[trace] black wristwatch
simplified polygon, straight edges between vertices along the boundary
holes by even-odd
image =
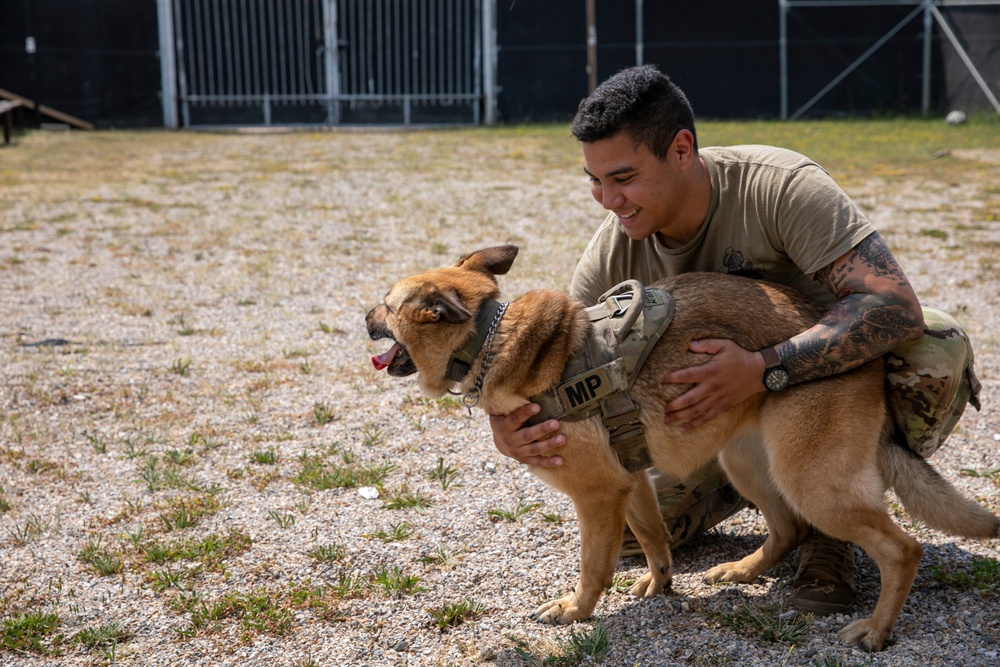
[[[760,351],[765,363],[765,371],[762,381],[767,390],[771,392],[781,391],[787,387],[790,379],[788,371],[782,366],[781,361],[774,347],[772,346],[761,350]]]

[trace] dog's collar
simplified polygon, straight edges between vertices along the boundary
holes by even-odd
[[[446,377],[453,382],[459,383],[465,378],[481,351],[488,335],[494,330],[499,320],[493,321],[503,305],[504,309],[507,305],[492,299],[483,304],[479,311],[477,318],[475,335],[459,350],[453,353],[449,361]]]
[[[474,361],[483,352],[483,358],[479,372],[471,388],[462,397],[462,402],[469,411],[479,402],[484,379],[491,357],[493,339],[509,303],[490,300],[481,307],[477,319],[476,335],[460,350],[453,355],[450,361],[448,379],[460,383],[467,375]]]

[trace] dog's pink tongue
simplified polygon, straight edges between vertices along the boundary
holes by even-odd
[[[371,360],[376,370],[380,371],[386,368],[396,355],[400,347],[398,343],[396,343],[387,351],[380,355],[373,356]]]

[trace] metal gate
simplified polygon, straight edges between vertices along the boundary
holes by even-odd
[[[242,125],[471,124],[493,123],[493,0],[159,0],[165,119],[168,126]]]

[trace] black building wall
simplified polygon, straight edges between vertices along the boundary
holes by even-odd
[[[105,127],[134,127],[163,125],[156,0],[0,0],[0,87]],[[777,0],[645,0],[644,5],[644,62],[658,65],[684,88],[701,118],[771,118],[780,116],[779,21]],[[496,5],[498,109],[501,123],[568,121],[588,90],[585,3],[581,0],[498,0]],[[788,13],[789,113],[796,111],[913,10],[913,6],[871,5],[831,7],[796,7]],[[923,26],[919,13],[877,52],[807,112],[807,116],[920,112]],[[1000,94],[1000,5],[977,7],[949,7],[943,10],[995,93]],[[599,81],[636,62],[635,3],[630,0],[596,0]],[[934,28],[931,111],[991,110],[987,101],[938,28]],[[34,35],[38,51],[33,57],[25,53],[25,35]]]
[[[778,2],[770,0],[676,0],[661,2],[643,2],[643,62],[658,65],[685,90],[699,116],[715,118],[772,118],[781,114],[781,95]],[[497,8],[499,111],[505,122],[561,120],[571,117],[588,88],[585,5],[581,0],[549,0],[544,3],[499,3]],[[795,112],[915,9],[911,6],[796,7],[788,13],[789,113]],[[921,108],[923,23],[919,14],[817,104],[806,115],[829,115],[916,112]],[[598,81],[636,62],[635,2],[597,0]],[[942,47],[937,36],[933,51],[934,111],[946,107],[942,77]],[[1000,43],[994,31],[993,45]]]
[[[0,87],[95,124],[99,127],[128,127],[161,126],[163,122],[156,4],[156,0],[0,0]],[[25,37],[29,35],[35,37],[37,52],[32,56],[25,52]]]

